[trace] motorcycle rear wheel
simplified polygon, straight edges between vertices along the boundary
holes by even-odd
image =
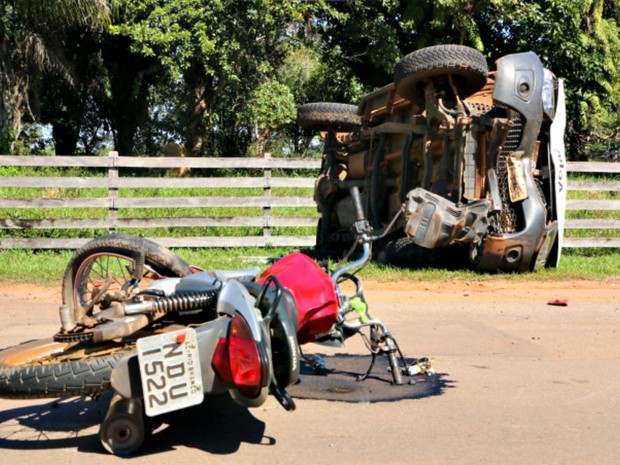
[[[0,351],[0,397],[9,398],[41,398],[96,394],[110,388],[110,378],[112,370],[121,359],[132,352],[133,348],[120,344],[106,344],[96,345],[85,343],[76,343],[56,342],[50,338],[28,342]]]
[[[95,238],[76,251],[68,264],[63,278],[62,291],[63,303],[76,309],[76,318],[81,317],[78,313],[79,309],[89,306],[99,290],[111,279],[111,284],[106,292],[119,292],[132,278],[132,272],[138,254],[144,253],[144,272],[137,289],[131,289],[135,291],[145,289],[152,281],[166,277],[182,277],[192,273],[190,265],[168,249],[150,240],[137,236],[122,234],[112,234]]]

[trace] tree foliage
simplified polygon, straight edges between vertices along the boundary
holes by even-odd
[[[618,0],[381,0],[332,2],[328,0],[114,0],[111,25],[107,0],[4,0],[0,5],[0,143],[0,149],[7,151],[25,123],[36,121],[51,125],[57,153],[95,152],[108,140],[122,154],[148,153],[157,155],[170,139],[183,144],[191,155],[233,156],[297,148],[300,137],[294,125],[295,106],[311,101],[357,102],[366,92],[391,82],[394,66],[406,53],[437,43],[458,43],[472,46],[485,54],[491,63],[502,55],[530,50],[536,52],[548,68],[565,80],[568,96],[570,152],[583,159],[594,149],[620,143],[620,41]]]
[[[616,1],[604,0],[538,0],[534,1],[510,0],[496,0],[490,9],[486,10],[479,20],[483,33],[483,41],[490,56],[496,58],[504,54],[530,50],[536,52],[547,66],[558,76],[566,81],[570,148],[575,158],[586,158],[591,144],[617,135],[620,110],[620,30],[618,26],[618,7]]]
[[[166,78],[181,91],[178,101],[172,103],[171,111],[181,122],[181,134],[189,151],[194,155],[242,153],[252,137],[252,126],[273,127],[290,120],[292,115],[282,116],[283,107],[291,107],[290,90],[284,91],[277,80],[277,71],[296,44],[306,15],[323,6],[321,2],[247,0],[243,2],[224,0],[206,2],[201,0],[178,0],[173,2],[162,0],[124,0],[120,7],[122,21],[112,27],[112,34],[129,37],[133,51],[144,56],[157,58],[166,73]],[[273,103],[277,104],[270,120],[268,112],[248,107],[253,104],[262,107]],[[247,116],[253,114],[257,118],[248,126]]]
[[[79,29],[92,34],[97,30],[107,27],[109,23],[109,8],[106,0],[48,0],[44,2],[37,0],[3,0],[0,4],[0,153],[10,152],[22,128],[23,120],[28,117],[34,117],[32,103],[36,103],[38,95],[33,95],[42,77],[52,74],[61,77],[64,83],[73,83],[73,67],[65,53],[67,33]]]

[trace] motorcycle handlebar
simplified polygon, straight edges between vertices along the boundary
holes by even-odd
[[[352,199],[356,217],[356,221],[354,227],[357,234],[362,243],[369,243],[387,236],[395,226],[399,218],[403,213],[405,209],[405,204],[402,205],[395,214],[388,225],[383,230],[382,234],[375,236],[371,235],[372,231],[372,228],[366,218],[358,186],[349,187],[349,191]]]
[[[350,188],[350,192],[353,202],[356,214],[357,220],[366,220],[365,216],[361,201],[359,190],[358,186],[354,186]]]

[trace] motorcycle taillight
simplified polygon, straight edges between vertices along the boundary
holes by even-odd
[[[248,397],[254,397],[259,394],[263,383],[263,367],[258,348],[247,323],[243,317],[238,314],[232,317],[227,338],[220,340],[214,354],[213,365],[221,377],[226,381],[232,381],[240,393]]]

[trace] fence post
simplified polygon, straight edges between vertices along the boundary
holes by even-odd
[[[118,179],[119,175],[119,170],[116,162],[119,155],[117,151],[110,151],[108,156],[111,160],[111,165],[108,170],[108,177],[111,182],[108,193],[108,197],[110,201],[109,205],[108,216],[109,223],[108,230],[109,233],[114,233],[116,230],[115,224],[118,217],[118,209],[115,201],[118,197],[119,191],[117,187],[112,187],[112,180]]]
[[[271,181],[272,172],[271,168],[264,168],[264,180],[263,195],[266,199],[263,208],[264,225],[263,228],[263,237],[271,237],[270,215],[271,217],[271,207],[269,203],[269,200],[271,196]],[[265,159],[271,159],[271,153],[267,152],[263,154]]]

